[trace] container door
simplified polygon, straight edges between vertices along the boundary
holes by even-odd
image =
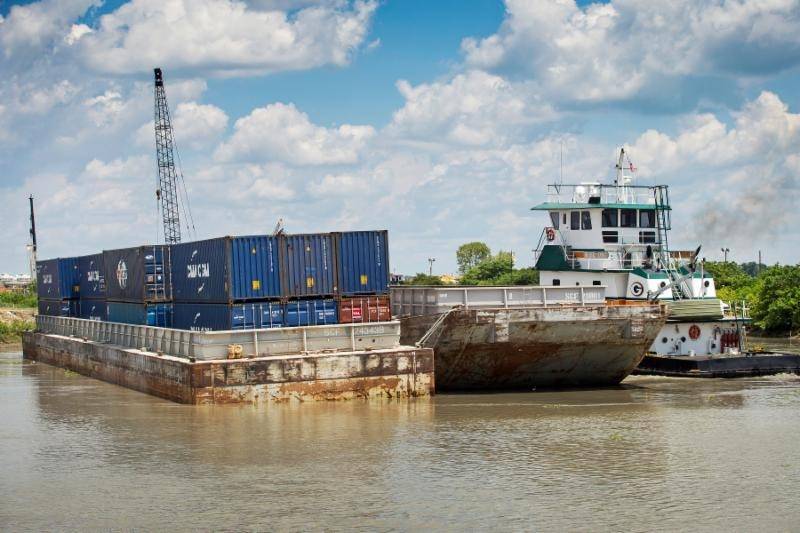
[[[272,298],[277,298],[281,296],[280,271],[278,240],[271,236],[248,236],[233,238],[230,243],[231,251],[230,265],[232,286],[231,291],[231,299],[239,301]]]

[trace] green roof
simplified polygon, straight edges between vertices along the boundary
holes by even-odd
[[[601,208],[638,209],[648,209],[653,210],[657,207],[653,204],[637,204],[615,203],[592,204],[586,203],[551,203],[545,202],[531,208],[531,210],[543,211],[584,209]],[[662,206],[666,210],[671,210],[670,206]]]

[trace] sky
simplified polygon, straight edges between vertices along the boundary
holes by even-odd
[[[611,181],[618,149],[624,146],[636,168],[637,184],[669,184],[673,209],[671,247],[691,250],[702,243],[705,258],[719,260],[723,246],[737,262],[755,260],[760,249],[767,264],[800,262],[800,0],[616,0],[599,4],[566,0],[356,0],[45,0],[17,3],[0,1],[0,227],[3,233],[0,272],[27,272],[28,195],[35,195],[40,258],[81,255],[107,249],[164,241],[155,195],[157,180],[153,126],[153,67],[162,67],[194,225],[184,226],[184,239],[271,232],[279,218],[289,233],[388,228],[392,271],[407,274],[425,271],[432,256],[436,274],[456,271],[455,250],[466,241],[484,241],[494,250],[513,250],[519,266],[529,266],[548,215],[529,209],[543,200],[549,182]]]

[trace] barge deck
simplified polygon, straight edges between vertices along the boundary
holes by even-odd
[[[433,350],[399,345],[399,323],[390,323],[227,332],[197,332],[99,322],[68,318],[38,316],[36,332],[25,333],[23,337],[23,356],[27,359],[60,367],[94,378],[181,403],[194,404],[244,403],[255,404],[274,402],[368,398],[402,398],[432,395],[434,391]]]

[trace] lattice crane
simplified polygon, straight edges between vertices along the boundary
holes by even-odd
[[[172,124],[164,86],[161,68],[155,68],[154,114],[156,154],[159,182],[159,186],[156,192],[157,198],[159,200],[164,232],[165,243],[170,244],[179,243],[181,239],[181,231],[178,198],[178,180],[179,176],[175,159],[175,145]]]

